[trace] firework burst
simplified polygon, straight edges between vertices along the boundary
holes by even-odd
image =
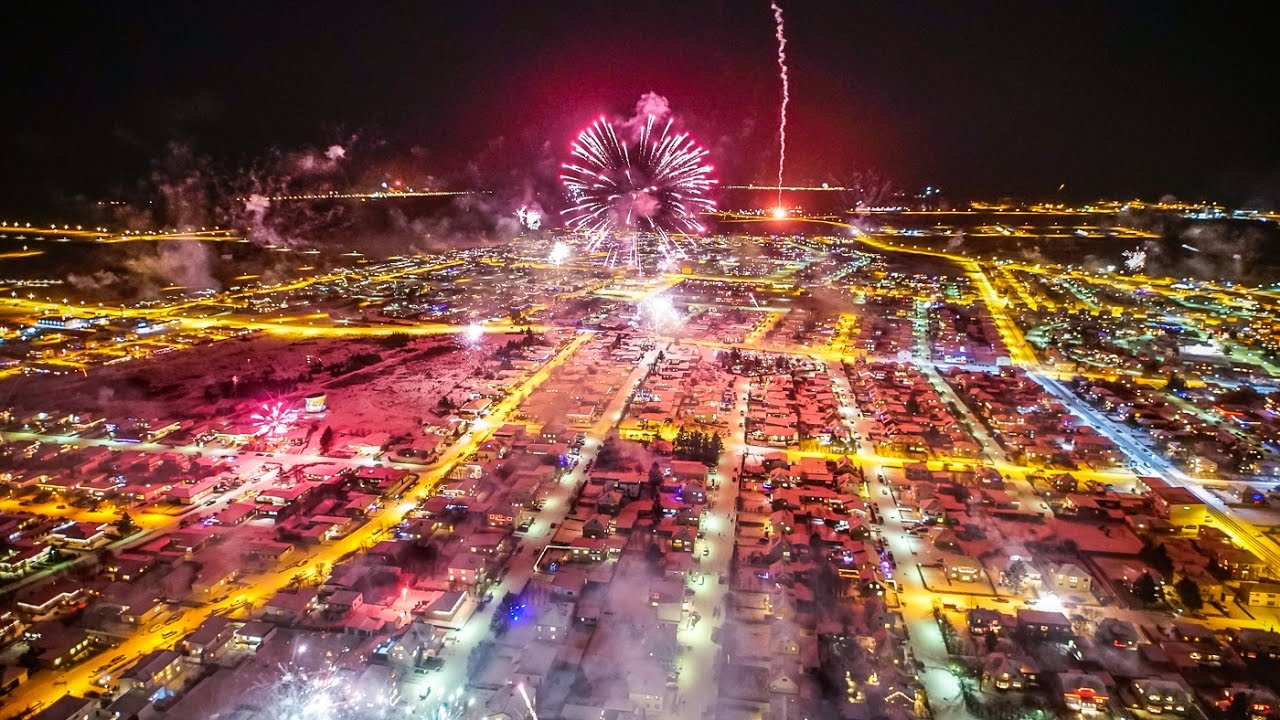
[[[570,259],[572,255],[572,248],[566,243],[562,241],[556,241],[551,250],[548,257],[548,261],[555,265],[561,265]]]
[[[1147,258],[1146,252],[1140,249],[1122,252],[1125,268],[1131,272],[1140,272],[1145,269]]]
[[[649,114],[644,120],[634,141],[627,140],[611,122],[602,117],[580,133],[572,146],[572,159],[563,165],[561,177],[570,199],[570,207],[563,211],[569,229],[586,234],[588,252],[607,248],[606,264],[616,263],[624,254],[627,264],[638,265],[638,238],[655,237],[664,258],[685,256],[676,239],[684,235],[696,235],[706,231],[698,215],[715,209],[715,204],[707,195],[717,181],[711,175],[713,167],[706,162],[708,152],[686,133],[673,133],[671,120],[661,121]],[[605,246],[608,238],[620,236],[621,244]]]
[[[258,434],[275,437],[286,434],[293,425],[297,423],[299,416],[298,410],[288,407],[283,401],[272,404],[268,403],[263,405],[260,412],[253,414],[251,418],[258,429]]]
[[[536,230],[540,229],[543,219],[543,214],[541,209],[536,206],[525,205],[520,207],[516,212],[516,216],[522,227],[529,230]]]

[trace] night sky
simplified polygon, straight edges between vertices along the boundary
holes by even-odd
[[[12,216],[136,189],[173,140],[229,165],[243,164],[267,151],[350,141],[383,158],[411,157],[431,174],[459,184],[479,156],[491,164],[510,158],[513,177],[541,154],[558,155],[578,128],[601,112],[623,115],[650,89],[667,97],[681,120],[714,153],[723,183],[773,181],[779,89],[768,0],[589,3],[468,0],[438,3],[7,3],[0,9],[2,82],[0,212]],[[1274,40],[1268,19],[1223,4],[1117,3],[808,2],[785,0],[792,92],[788,181],[840,181],[857,169],[874,168],[908,188],[938,184],[956,198],[1007,195],[1050,197],[1065,182],[1068,198],[1177,195],[1184,198],[1273,203],[1280,192],[1280,162]]]

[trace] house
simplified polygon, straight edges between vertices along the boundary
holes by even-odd
[[[456,586],[466,586],[475,585],[484,574],[485,559],[477,554],[467,553],[456,553],[448,564],[447,573],[449,582]]]
[[[71,521],[54,528],[49,535],[49,544],[72,550],[88,551],[102,546],[110,542],[105,530],[111,525]]]
[[[1138,482],[1147,489],[1152,499],[1152,505],[1158,516],[1166,520],[1176,527],[1197,526],[1204,523],[1207,510],[1205,503],[1189,489],[1179,486],[1172,486],[1161,478],[1155,477],[1141,477]]]
[[[1280,583],[1253,582],[1240,583],[1238,594],[1246,605],[1257,607],[1280,607]]]
[[[1047,611],[1023,608],[1017,611],[1017,626],[1019,635],[1029,641],[1041,641],[1064,642],[1072,638],[1073,632],[1071,623],[1063,613],[1054,611]]]
[[[1150,678],[1139,678],[1131,680],[1131,687],[1136,707],[1153,714],[1185,715],[1192,709],[1194,701],[1191,691],[1174,677],[1152,677]]]
[[[267,620],[292,624],[300,620],[308,614],[315,606],[316,591],[286,591],[277,592],[262,608],[262,617]]]
[[[1050,581],[1053,588],[1059,592],[1069,594],[1088,594],[1091,590],[1092,580],[1089,574],[1073,563],[1053,564],[1050,569]]]
[[[995,610],[980,608],[974,608],[967,611],[967,618],[968,628],[971,635],[1000,634],[1003,628],[1002,621],[1002,614]]]
[[[1280,659],[1280,633],[1258,629],[1246,628],[1237,631],[1232,640],[1232,644],[1237,652],[1246,662],[1267,661],[1274,661]]]
[[[631,670],[628,676],[629,699],[635,709],[635,713],[643,717],[659,717],[664,713],[665,701],[669,694],[666,687],[666,678],[661,669],[651,664],[644,664]]]
[[[1006,654],[997,652],[989,654],[983,664],[981,681],[982,687],[1001,691],[1010,690],[1022,690],[1035,684],[1035,672],[1027,664],[1010,657]]]
[[[97,717],[97,710],[100,702],[95,698],[64,695],[36,715],[31,716],[29,720],[92,720]]]
[[[179,675],[182,669],[182,655],[174,650],[154,650],[145,655],[121,674],[117,680],[119,690],[126,692],[136,689],[149,693],[156,693],[167,688]]]
[[[239,646],[255,650],[275,635],[276,626],[266,622],[257,621],[245,623],[236,629],[234,641]]]
[[[1068,672],[1060,674],[1059,681],[1064,702],[1069,709],[1081,712],[1090,712],[1105,711],[1109,700],[1109,687],[1114,684],[1105,673],[1096,674],[1075,672]]]
[[[474,594],[466,591],[449,591],[441,594],[423,608],[415,609],[415,613],[420,613],[424,615],[426,621],[437,627],[448,630],[457,630],[464,626],[476,609],[477,602]]]
[[[225,480],[215,476],[187,484],[176,484],[170,487],[168,495],[176,504],[191,505],[202,502],[214,493],[217,486]]]
[[[336,590],[324,602],[325,610],[334,614],[346,615],[364,605],[364,598],[361,592],[353,590]]]
[[[85,629],[70,627],[56,621],[45,621],[31,625],[24,633],[24,637],[36,655],[37,661],[41,668],[58,669],[65,668],[87,655],[95,647],[94,639]]]
[[[683,483],[692,481],[699,483],[705,482],[707,475],[707,467],[702,462],[679,460],[672,460],[670,463],[670,472],[677,482]]]
[[[1115,618],[1104,618],[1097,623],[1096,639],[1101,643],[1123,649],[1137,649],[1139,635],[1133,624],[1127,621]]]
[[[7,579],[19,578],[33,571],[37,565],[48,557],[50,550],[50,546],[29,546],[24,548],[14,549],[9,549],[7,556],[0,560],[0,578]]]
[[[569,602],[554,602],[546,604],[539,608],[535,623],[535,631],[537,639],[548,641],[564,641],[567,637],[569,628],[573,620],[573,604]]]
[[[84,601],[86,593],[82,587],[65,582],[57,581],[38,586],[23,594],[17,602],[17,609],[36,617],[52,612],[61,607],[68,607]]]
[[[960,555],[951,555],[946,558],[945,565],[948,578],[955,581],[969,583],[978,581],[982,579],[982,570],[980,562],[972,558]]]
[[[415,668],[426,667],[443,649],[448,631],[421,620],[413,620],[400,635],[378,647],[386,649],[383,654],[388,661],[397,665]],[[379,654],[377,649],[375,655]]]
[[[228,617],[214,615],[207,618],[190,634],[179,643],[179,648],[189,657],[200,663],[212,663],[234,639],[236,626]]]

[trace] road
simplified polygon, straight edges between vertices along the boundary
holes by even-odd
[[[408,678],[403,692],[415,717],[436,706],[440,698],[448,698],[461,689],[464,693],[469,681],[466,672],[470,653],[483,641],[490,637],[489,626],[502,598],[508,592],[522,588],[535,573],[533,566],[542,551],[555,535],[556,528],[570,513],[572,496],[578,487],[587,481],[587,467],[595,458],[606,436],[619,419],[629,399],[651,368],[662,346],[646,353],[612,397],[592,427],[584,431],[587,437],[580,452],[578,465],[565,475],[544,499],[542,509],[536,514],[528,532],[523,534],[518,552],[509,562],[505,577],[491,589],[494,600],[481,610],[477,611],[453,637],[453,644],[443,653],[443,667],[426,678]],[[426,700],[418,700],[423,695],[427,695]]]
[[[718,686],[714,679],[720,648],[713,638],[713,633],[722,627],[727,615],[724,600],[730,589],[729,579],[735,541],[734,516],[739,485],[734,479],[748,450],[744,436],[746,431],[733,423],[746,412],[749,383],[748,378],[739,378],[734,385],[734,407],[730,417],[730,430],[716,473],[708,479],[719,483],[719,488],[709,493],[709,504],[703,514],[700,527],[703,538],[697,541],[694,550],[698,571],[686,580],[686,587],[691,588],[690,609],[677,630],[678,649],[676,663],[679,672],[675,702],[667,707],[664,717],[675,718],[704,717],[713,710],[718,697]],[[695,626],[689,619],[694,611],[702,618]],[[726,584],[719,584],[722,576]]]

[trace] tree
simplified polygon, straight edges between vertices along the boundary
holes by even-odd
[[[719,434],[714,434],[711,439],[707,461],[710,464],[718,464],[719,460],[723,453],[724,448],[724,444],[723,440]]]
[[[1173,564],[1172,560],[1163,544],[1157,545],[1146,544],[1140,552],[1140,558],[1167,578],[1171,575],[1173,568]]]
[[[1191,578],[1184,577],[1175,583],[1174,588],[1181,603],[1188,609],[1192,611],[1199,611],[1204,605],[1198,584]]]
[[[332,444],[334,434],[331,427],[326,426],[322,432],[319,441],[321,452],[321,454],[327,454],[329,451]]]
[[[1247,694],[1243,692],[1238,692],[1233,695],[1229,706],[1225,714],[1226,720],[1246,720],[1249,716],[1249,710],[1250,700]]]
[[[1159,599],[1159,593],[1154,579],[1151,574],[1145,572],[1133,583],[1133,593],[1140,601],[1148,605],[1156,603]]]
[[[999,638],[993,631],[988,630],[984,636],[985,648],[988,653],[992,653],[997,650]]]
[[[1015,590],[1019,590],[1027,575],[1027,569],[1024,561],[1017,559],[1011,562],[1005,570],[1004,575],[1005,584]]]
[[[646,548],[646,559],[655,574],[661,574],[661,565],[663,557],[663,553],[661,548],[657,542],[651,542]]]
[[[648,483],[655,491],[661,486],[663,477],[662,471],[657,462],[653,462],[650,466],[648,472]]]
[[[131,534],[136,529],[136,525],[130,515],[126,512],[116,521],[115,526],[116,530],[120,533],[121,537],[125,537]]]
[[[614,435],[610,435],[605,439],[597,453],[596,460],[596,468],[602,471],[611,471],[620,469],[622,462],[622,452],[619,446],[619,441]]]
[[[651,509],[652,523],[650,528],[651,532],[656,533],[664,515],[662,500],[662,495],[658,489],[654,487]]]

